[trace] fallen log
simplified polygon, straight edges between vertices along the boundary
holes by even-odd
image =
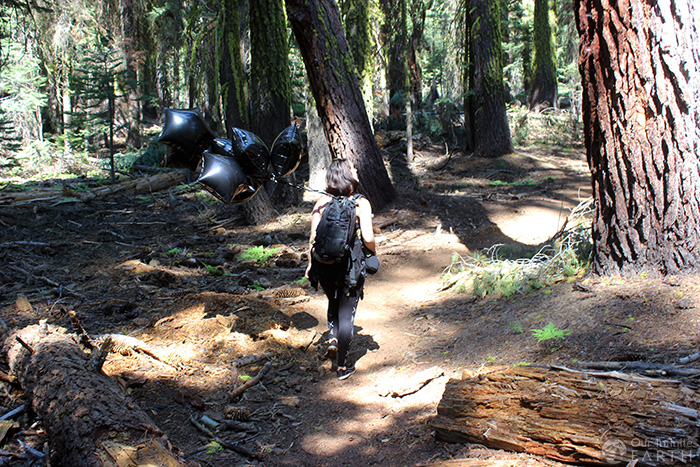
[[[172,170],[167,172],[118,182],[113,184],[100,186],[89,191],[73,191],[69,187],[53,189],[40,189],[18,192],[4,192],[0,194],[0,205],[15,206],[33,204],[43,202],[59,203],[63,200],[70,198],[80,201],[88,201],[95,198],[113,195],[126,192],[137,194],[158,192],[187,181],[189,175],[187,170]]]
[[[589,372],[558,368],[544,368],[520,366],[449,380],[437,409],[437,415],[428,423],[442,441],[479,443],[488,447],[544,456],[561,462],[607,465],[625,463],[642,466],[697,465],[700,457],[699,399],[697,392],[679,381],[646,377],[616,372]]]
[[[11,334],[4,342],[11,373],[15,375],[35,413],[41,418],[50,443],[61,465],[80,467],[114,466],[125,467],[150,464],[177,467],[186,465],[173,451],[163,433],[139,407],[122,392],[117,383],[100,371],[89,372],[90,355],[81,350],[74,335],[67,333],[65,329],[46,325],[33,325]],[[23,341],[27,347],[18,342]]]

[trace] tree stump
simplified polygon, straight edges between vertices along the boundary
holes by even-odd
[[[78,346],[76,338],[60,327],[32,325],[13,333],[5,340],[4,347],[7,353],[11,374],[15,375],[36,414],[40,417],[60,465],[79,467],[113,466],[128,467],[151,464],[172,467],[185,465],[171,450],[168,442],[163,433],[139,407],[125,395],[115,382],[100,371],[88,370],[90,356]]]
[[[677,380],[657,379],[615,372],[585,372],[566,369],[519,366],[448,381],[436,415],[429,423],[438,439],[449,442],[473,442],[490,447],[545,456],[563,462],[608,465],[625,464],[636,461],[636,465],[666,466],[673,465],[696,465],[700,457],[698,408],[700,404],[697,392]]]

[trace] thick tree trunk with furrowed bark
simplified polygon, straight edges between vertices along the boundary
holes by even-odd
[[[328,143],[334,158],[344,157],[352,161],[357,169],[360,182],[360,191],[364,193],[378,212],[394,198],[395,191],[389,178],[367,116],[362,96],[356,78],[352,61],[348,51],[337,5],[332,0],[286,0],[287,13],[304,61],[312,92]]]
[[[582,75],[584,129],[596,210],[593,226],[594,270],[599,273],[632,276],[640,274],[659,275],[699,271],[700,265],[700,78],[700,4],[694,0],[643,1],[577,0],[575,4],[576,19],[581,38],[579,67]]]

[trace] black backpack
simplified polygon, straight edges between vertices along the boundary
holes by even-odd
[[[348,256],[353,245],[356,227],[356,217],[357,195],[350,198],[342,196],[333,196],[323,211],[321,219],[317,227],[313,250],[314,258],[321,263],[331,264],[340,262]]]

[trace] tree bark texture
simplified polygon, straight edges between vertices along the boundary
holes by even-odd
[[[337,5],[331,0],[286,0],[287,13],[303,57],[312,92],[328,143],[334,158],[345,157],[352,161],[357,168],[360,181],[360,191],[368,197],[375,211],[379,211],[388,205],[395,195],[395,191],[388,176],[382,157],[371,129],[360,90],[355,77],[354,68],[347,48]]]
[[[251,110],[251,130],[266,143],[271,150],[275,139],[291,122],[291,92],[290,73],[288,61],[289,52],[286,19],[284,8],[284,0],[251,0],[250,6],[251,64]],[[302,200],[301,191],[293,187],[296,177],[292,174],[283,178],[283,183],[267,182],[265,187],[270,199],[275,205],[283,203],[297,204]]]
[[[533,24],[533,47],[532,82],[530,109],[538,110],[544,107],[556,107],[557,91],[557,69],[552,46],[553,42],[552,31],[549,21],[550,5],[549,0],[535,0]]]
[[[471,143],[472,152],[481,157],[496,157],[512,152],[513,148],[506,111],[501,42],[499,0],[468,0],[466,11],[466,20],[468,56],[467,63],[467,96],[465,100],[465,122]]]
[[[247,222],[252,225],[261,225],[270,221],[274,218],[275,214],[270,197],[264,186],[263,186],[258,189],[256,194],[249,200],[243,203],[243,207]]]
[[[615,2],[608,0],[577,0],[575,4],[576,21],[581,39],[579,68],[582,76],[584,129],[596,211],[592,229],[594,248],[593,270],[598,273],[632,276],[644,273],[655,275],[696,272],[700,266],[700,50],[700,4],[693,0],[665,0],[657,2],[630,0]]]
[[[406,0],[386,0],[380,3],[384,19],[384,23],[382,27],[387,68],[386,76],[389,93],[389,119],[392,125],[399,123],[403,124],[403,118],[400,114],[405,111],[406,101],[409,91],[408,70],[406,56],[408,43],[407,26]],[[394,125],[390,129],[397,129]]]
[[[251,63],[251,89],[252,103],[251,108],[256,110],[251,115],[252,131],[257,135],[271,148],[275,138],[283,130],[291,124],[291,87],[289,74],[286,19],[283,0],[250,0]]]
[[[246,87],[243,72],[243,68],[240,50],[239,4],[238,0],[223,0],[219,15],[218,36],[221,49],[220,67],[219,71],[222,96],[224,104],[225,126],[228,140],[232,138],[232,127],[247,129],[250,121]]]
[[[700,456],[697,392],[677,381],[651,378],[615,372],[587,372],[521,366],[497,370],[463,379],[451,379],[447,384],[435,416],[428,424],[436,431],[438,439],[449,442],[468,442],[482,444],[492,448],[535,454],[569,463],[601,465],[640,465],[651,466],[696,465]]]
[[[307,132],[308,142],[309,188],[322,191],[326,189],[326,173],[332,161],[332,155],[324,134],[323,126],[318,115],[313,97],[307,93],[307,98],[305,99]]]
[[[168,443],[163,433],[137,405],[127,397],[115,382],[101,372],[92,372],[88,370],[90,358],[78,345],[74,336],[57,327],[33,325],[11,334],[4,342],[11,374],[17,377],[35,413],[41,418],[52,447],[62,465],[74,467],[91,466],[129,466],[138,464],[118,462],[118,458],[129,452],[130,457],[147,457],[140,465],[150,464],[171,467],[185,465],[167,448]],[[149,446],[149,454],[143,456],[143,446]],[[18,336],[29,349],[17,341]]]

